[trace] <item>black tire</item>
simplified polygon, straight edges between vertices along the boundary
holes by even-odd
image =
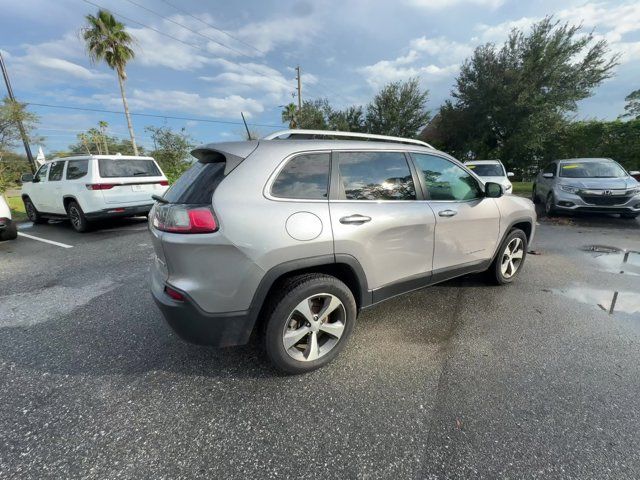
[[[11,222],[5,229],[1,230],[0,231],[0,241],[15,240],[17,237],[17,226],[15,222]]]
[[[546,198],[545,204],[544,207],[545,214],[547,217],[551,217],[556,215],[557,211],[555,207],[555,197],[554,199],[553,193],[549,193]]]
[[[80,233],[87,232],[89,229],[90,225],[79,204],[75,201],[72,201],[67,204],[67,214],[69,218],[71,225],[74,229],[76,231]]]
[[[620,217],[624,219],[633,219],[637,218],[639,214],[637,213],[624,213],[620,214]]]
[[[46,223],[47,219],[41,216],[41,215],[38,211],[35,206],[30,199],[31,198],[25,197],[27,198],[23,198],[23,203],[25,207],[25,211],[30,221],[36,224]]]
[[[492,281],[499,285],[503,285],[513,282],[523,268],[526,259],[528,243],[526,235],[521,229],[512,229],[501,244],[494,260],[487,272],[489,275]],[[517,238],[521,239],[522,251],[522,257],[514,273],[509,276],[505,275],[502,270],[502,265],[505,258],[506,248]]]
[[[344,348],[354,330],[357,314],[357,308],[353,294],[345,284],[333,276],[322,274],[304,274],[287,279],[276,292],[267,309],[266,322],[263,335],[263,341],[267,357],[278,370],[288,374],[299,374],[309,372],[325,365],[332,361]],[[315,334],[310,331],[300,338],[300,342],[304,341],[306,345],[305,351],[299,349],[303,344],[299,343],[287,350],[284,344],[284,335],[291,327],[297,312],[296,307],[310,297],[321,294],[337,297],[343,308],[338,307],[335,311],[339,314],[344,325],[341,336],[337,340],[332,336],[316,329],[316,341],[319,346],[317,352],[329,344],[328,351],[315,360],[305,360],[293,358],[288,352],[292,351],[303,357],[311,344],[310,337]],[[316,317],[320,324],[325,325],[332,322],[324,322]]]
[[[537,191],[536,186],[534,183],[532,190],[532,202],[535,204],[539,204],[540,202],[540,200],[537,194]]]

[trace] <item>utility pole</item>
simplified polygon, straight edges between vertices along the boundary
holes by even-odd
[[[300,65],[299,67],[299,64],[296,68],[297,76],[297,88],[298,108],[298,112],[300,112],[302,108],[301,86],[301,84]]]
[[[24,146],[27,157],[32,169],[32,172],[35,173],[37,167],[30,148],[27,136],[22,123],[20,119],[17,119],[17,123]],[[16,102],[11,85],[7,70],[1,52],[0,53],[0,65],[6,86],[9,98],[12,102]]]

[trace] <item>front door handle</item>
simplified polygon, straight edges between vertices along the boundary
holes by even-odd
[[[449,209],[445,210],[443,210],[438,212],[438,215],[442,217],[452,217],[456,215],[457,213],[457,211]]]
[[[371,221],[371,217],[357,214],[353,214],[355,215],[346,216],[339,219],[340,223],[345,224],[353,224],[360,225],[367,222]]]

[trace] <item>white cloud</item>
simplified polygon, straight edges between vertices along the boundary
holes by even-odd
[[[469,46],[440,37],[430,39],[424,36],[410,41],[408,53],[397,57],[393,60],[382,60],[373,64],[362,67],[358,70],[365,76],[367,83],[375,89],[378,89],[389,82],[403,80],[413,77],[419,77],[427,84],[441,81],[451,77],[459,70],[459,63],[472,51]]]
[[[282,18],[280,17],[265,21],[246,24],[236,32],[237,36],[257,48],[261,51],[266,53],[285,45],[306,45],[313,39],[318,31],[322,28],[322,24],[316,16],[312,16]]]
[[[198,93],[188,92],[177,90],[166,90],[160,89],[148,90],[134,89],[128,97],[129,105],[133,111],[155,110],[180,112],[184,114],[195,114],[199,116],[222,118],[239,118],[241,110],[248,117],[265,111],[263,105],[257,100],[233,94],[222,97],[204,96]],[[117,95],[96,94],[91,97],[109,108],[121,107],[122,103],[121,97]]]
[[[601,2],[586,3],[582,5],[561,10],[556,15],[559,19],[575,23],[580,22],[588,29],[594,29],[598,39],[603,38],[609,43],[612,51],[622,53],[622,62],[628,62],[632,60],[640,59],[640,41],[625,41],[624,38],[627,34],[640,32],[640,2],[635,1],[613,5]]]
[[[486,42],[501,43],[506,40],[509,34],[513,29],[528,30],[535,22],[540,20],[540,18],[528,17],[521,17],[523,18],[503,22],[495,25],[478,24],[474,29],[479,32],[479,38],[472,39],[481,42]]]
[[[495,9],[501,6],[504,2],[504,0],[405,0],[409,5],[429,10],[440,10],[465,4]]]
[[[450,40],[444,37],[430,38],[424,36],[410,41],[410,47],[415,50],[426,53],[435,57],[440,60],[459,61],[463,60],[473,52],[473,49],[470,45]]]

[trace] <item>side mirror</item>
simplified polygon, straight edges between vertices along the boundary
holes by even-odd
[[[510,177],[514,177],[514,173],[512,172],[508,172],[507,175],[507,177],[512,178]]]
[[[554,178],[554,174],[552,173],[544,173],[541,175],[545,178]]]
[[[485,185],[485,196],[489,198],[499,198],[499,197],[503,196],[503,188],[500,184],[492,182],[487,182]]]
[[[31,174],[26,173],[21,176],[21,182],[24,183],[33,182],[34,180],[34,176]]]

